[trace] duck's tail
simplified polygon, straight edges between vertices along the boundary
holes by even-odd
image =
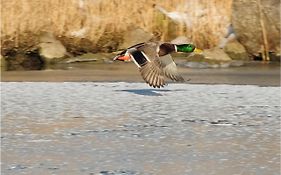
[[[127,51],[127,49],[124,50],[118,54],[113,58],[113,61],[118,60],[120,59],[118,58],[125,56],[125,54]]]

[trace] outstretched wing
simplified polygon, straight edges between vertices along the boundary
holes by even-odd
[[[159,57],[158,55],[159,43],[139,43],[125,50],[116,56],[117,57],[121,55],[123,55],[127,52],[129,52],[132,59],[139,68],[141,75],[145,81],[147,83],[151,86],[161,88],[159,87],[163,87],[166,83],[165,82],[164,76],[165,76],[175,81],[184,81],[183,77],[178,73],[176,65],[173,60],[171,56],[169,54],[164,56]]]
[[[175,81],[177,81],[181,82],[185,81],[183,77],[178,73],[177,67],[170,54],[167,55],[163,56],[162,56],[159,58],[161,65],[162,66],[164,75],[169,78]]]
[[[150,59],[154,61],[154,63],[153,64],[157,66],[160,69],[164,76],[165,76],[175,81],[181,82],[185,81],[183,77],[178,73],[177,67],[170,54],[169,54],[162,56],[159,57],[158,55],[159,49],[159,43],[144,43],[143,45],[139,45],[137,49],[143,51]],[[147,45],[148,45],[148,47],[144,47]]]
[[[143,78],[150,86],[157,87],[159,88],[164,86],[165,85],[164,74],[162,69],[161,68],[161,64],[158,58],[156,58],[149,62],[148,62],[139,68],[140,71]]]
[[[139,68],[141,75],[145,81],[147,83],[151,86],[160,88],[164,86],[165,84],[164,75],[158,55],[156,51],[157,49],[157,44],[153,43],[144,43],[128,49],[128,53],[129,52],[132,59]]]

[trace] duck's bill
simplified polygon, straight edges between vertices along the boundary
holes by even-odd
[[[201,49],[195,48],[193,52],[199,54],[203,52]]]
[[[130,61],[130,56],[129,55],[125,55],[121,56],[123,55],[119,55],[115,57],[114,56],[113,61],[119,60],[117,61]]]

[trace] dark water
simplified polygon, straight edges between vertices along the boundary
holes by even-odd
[[[205,85],[171,84],[164,89],[152,89],[142,83],[82,83],[49,83],[45,82],[37,83],[26,82],[22,83],[9,82],[11,83],[1,83],[2,103],[1,107],[2,125],[1,148],[2,158],[1,170],[3,174],[68,174],[135,175],[139,174],[150,175],[173,175],[183,174],[206,175],[245,174],[276,175],[280,174],[280,87],[265,87],[241,85]]]

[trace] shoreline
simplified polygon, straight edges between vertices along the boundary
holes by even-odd
[[[132,63],[118,63],[116,64],[74,64],[66,65],[69,67],[64,67],[65,71],[59,68],[35,71],[1,71],[1,82],[90,82],[144,82],[137,69]],[[280,86],[280,66],[267,64],[256,64],[258,65],[237,67],[211,69],[213,68],[201,69],[196,69],[179,67],[179,71],[186,80],[191,79],[185,83],[194,84],[221,84],[244,85],[274,86]],[[166,79],[168,84],[174,83]]]

